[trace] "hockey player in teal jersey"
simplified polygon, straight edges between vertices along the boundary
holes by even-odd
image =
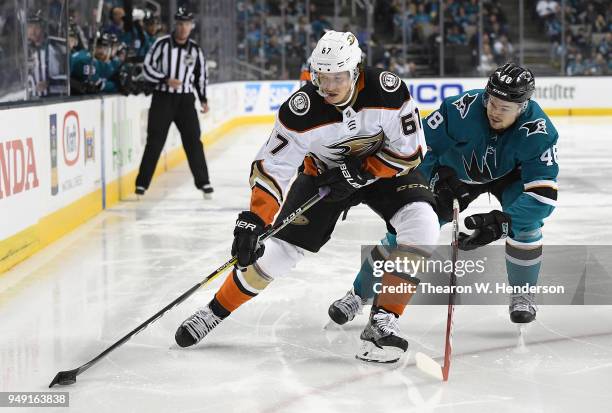
[[[111,38],[106,34],[104,34],[97,39],[93,58],[90,52],[84,49],[71,54],[70,60],[71,78],[71,88],[78,93],[116,92],[117,88],[116,84],[111,78],[114,74],[112,65],[109,61],[111,50]]]
[[[437,211],[441,226],[452,220],[452,199],[458,199],[461,212],[482,193],[492,194],[501,202],[502,209],[466,217],[464,223],[467,228],[474,231],[470,234],[460,233],[459,249],[471,250],[506,237],[506,266],[509,284],[513,286],[536,285],[541,264],[543,220],[553,212],[557,198],[557,177],[559,169],[557,161],[557,132],[551,121],[536,102],[530,99],[536,87],[531,70],[509,63],[497,69],[490,77],[485,89],[470,90],[444,100],[439,109],[428,116],[423,125],[428,149],[425,159],[418,169],[428,180],[437,200]],[[330,306],[329,315],[336,324],[343,324],[353,319],[355,315],[374,294],[372,287],[373,279],[371,261],[365,259],[350,291]],[[535,319],[536,308],[533,294],[513,294],[510,299],[510,318],[513,323],[529,323]],[[385,246],[396,247],[395,236],[389,231],[381,242]],[[372,250],[371,259],[382,259],[381,251],[377,247]]]

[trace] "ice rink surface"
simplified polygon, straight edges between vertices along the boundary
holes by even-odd
[[[526,334],[526,349],[518,348],[516,327],[510,323],[506,306],[461,306],[456,309],[453,362],[449,383],[440,383],[416,369],[413,355],[419,350],[438,358],[443,354],[446,306],[408,307],[399,325],[410,343],[409,353],[396,365],[368,365],[353,358],[366,317],[365,313],[343,328],[324,329],[329,304],[349,289],[359,264],[359,245],[376,243],[386,231],[382,222],[368,208],[352,208],[347,220],[338,224],[332,239],[318,255],[309,254],[294,272],[274,281],[261,295],[238,310],[198,346],[180,350],[172,336],[181,321],[210,299],[224,278],[220,277],[82,375],[75,385],[55,389],[70,392],[70,409],[54,409],[78,412],[482,412],[609,412],[612,405],[612,307],[568,307],[542,306]],[[85,363],[228,260],[236,214],[247,207],[249,198],[248,175],[251,161],[260,144],[267,139],[271,125],[237,128],[222,142],[207,151],[215,193],[214,201],[202,201],[185,164],[156,179],[144,199],[124,201],[0,277],[0,391],[44,391],[57,371],[75,368]],[[545,244],[611,244],[610,206],[612,202],[612,150],[610,145],[612,118],[552,118],[559,131],[560,179],[559,206],[544,227]],[[474,212],[492,209],[487,198],[480,197]],[[445,227],[440,242],[449,242],[449,232]]]

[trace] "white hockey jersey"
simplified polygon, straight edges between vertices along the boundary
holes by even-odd
[[[396,75],[390,72],[367,67],[359,76],[354,97],[346,107],[340,108],[325,102],[311,83],[306,84],[291,96],[279,109],[273,131],[268,140],[259,151],[252,165],[250,183],[252,189],[251,210],[256,213],[267,223],[271,223],[283,200],[287,186],[300,165],[304,163],[304,173],[314,175],[334,166],[347,155],[357,155],[363,162],[363,168],[379,178],[387,178],[407,173],[419,165],[426,152],[426,145],[419,112],[404,82]]]

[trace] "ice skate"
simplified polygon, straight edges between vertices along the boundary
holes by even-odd
[[[400,336],[398,322],[398,318],[395,314],[387,312],[381,309],[377,309],[371,313],[369,321],[361,335],[362,345],[356,357],[361,360],[370,362],[387,363],[392,363],[398,361],[403,354],[407,351],[408,343],[404,338]]]
[[[349,321],[352,321],[357,314],[362,314],[363,302],[362,298],[355,294],[352,287],[343,297],[333,302],[328,309],[328,313],[332,321],[339,325],[343,325]]]
[[[223,320],[214,314],[208,305],[198,310],[180,325],[175,334],[175,339],[178,345],[182,347],[189,347],[199,342],[215,327]]]
[[[511,297],[509,309],[510,314],[510,318],[513,323],[529,323],[536,319],[537,308],[535,302],[535,296],[531,293],[526,294],[513,294]]]

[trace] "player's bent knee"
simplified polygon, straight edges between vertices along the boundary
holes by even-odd
[[[255,264],[247,267],[245,271],[237,271],[236,274],[240,281],[243,287],[247,288],[250,291],[257,294],[265,288],[267,287],[267,285],[273,281],[273,278],[263,272],[256,263]]]
[[[268,277],[275,278],[282,276],[292,270],[303,257],[304,253],[302,249],[282,240],[275,238],[271,238],[265,241],[265,251],[262,257],[258,259],[255,265],[258,271]]]
[[[425,246],[432,246],[437,244],[440,231],[437,215],[430,204],[426,202],[415,202],[406,205],[396,212],[390,222],[395,229],[397,234],[396,239],[398,245]]]

